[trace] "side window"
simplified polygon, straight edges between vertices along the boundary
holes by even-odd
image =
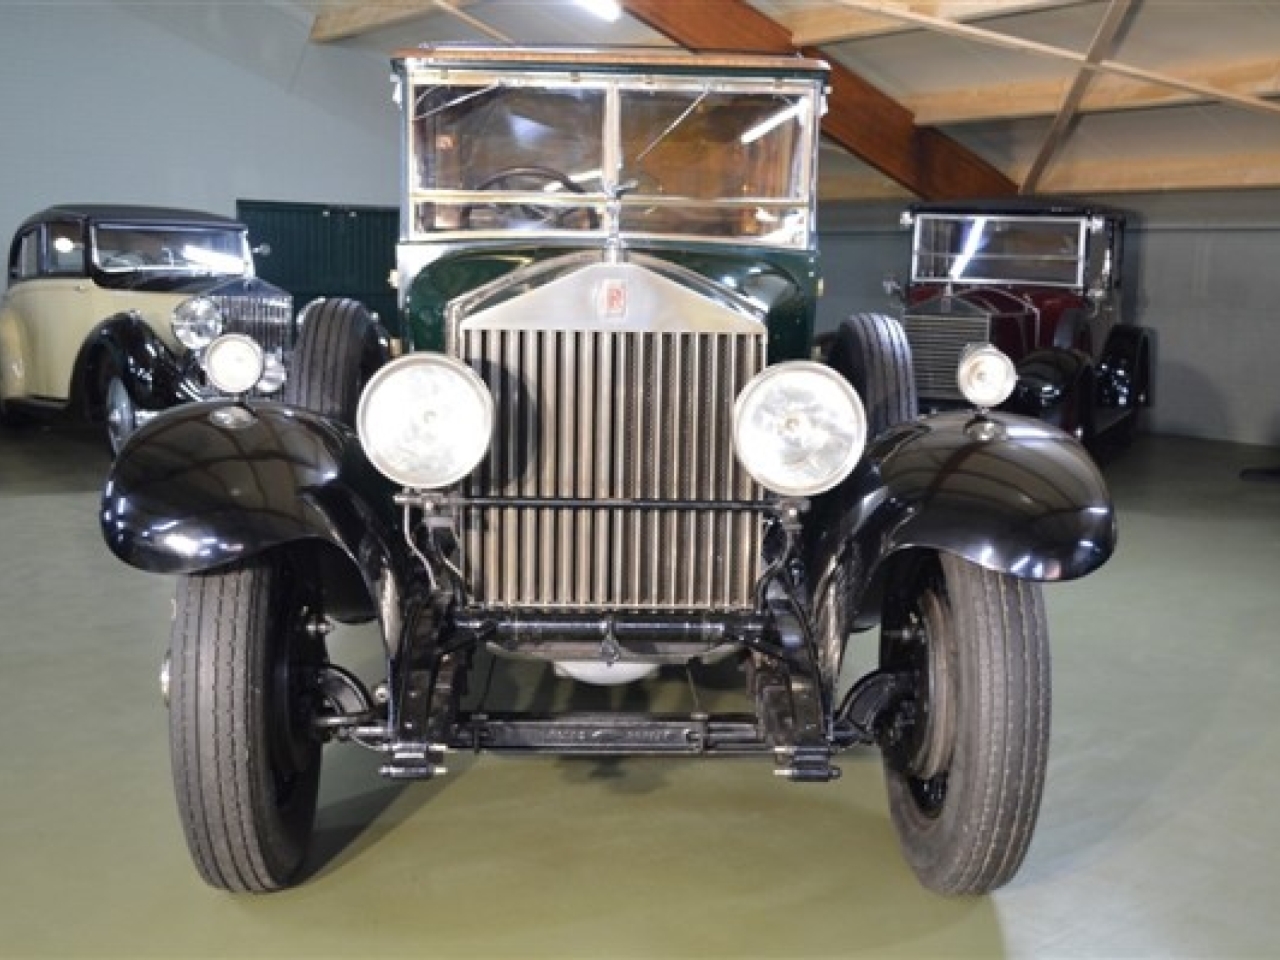
[[[39,249],[40,227],[36,226],[31,228],[19,236],[15,242],[11,254],[9,269],[9,278],[14,281],[28,279],[36,275],[39,267]]]
[[[74,223],[54,223],[48,227],[48,256],[47,269],[49,273],[57,275],[82,275],[85,270],[85,256],[82,231],[79,225]]]

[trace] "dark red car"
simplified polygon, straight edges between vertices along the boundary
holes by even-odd
[[[1131,433],[1140,410],[1150,403],[1151,336],[1146,329],[1123,322],[1119,301],[1124,215],[1116,211],[1093,207],[1001,199],[992,202],[922,203],[903,213],[903,224],[912,228],[911,269],[903,322],[911,348],[921,409],[931,411],[965,403],[955,379],[958,358],[972,344],[992,343],[1015,363],[1018,385],[1001,409],[1037,417],[1067,430],[1089,445],[1105,436],[1122,438]]]

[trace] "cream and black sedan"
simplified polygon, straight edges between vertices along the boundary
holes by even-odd
[[[30,217],[18,227],[8,259],[8,286],[0,307],[0,419],[10,423],[30,418],[68,415],[104,424],[109,444],[116,452],[138,425],[170,406],[219,394],[202,369],[202,353],[220,334],[240,334],[245,349],[257,348],[273,373],[254,388],[263,394],[281,386],[294,335],[293,301],[288,293],[256,277],[246,227],[233,219],[199,211],[140,206],[82,204],[53,206]]]

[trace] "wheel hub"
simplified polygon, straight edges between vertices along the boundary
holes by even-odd
[[[894,767],[913,778],[928,781],[943,775],[949,767],[955,737],[954,670],[951,638],[946,626],[942,600],[932,590],[923,594],[918,605],[894,640],[892,662],[894,672],[908,679],[905,694],[890,714],[883,728],[883,747]]]

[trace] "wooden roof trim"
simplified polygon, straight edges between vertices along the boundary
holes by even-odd
[[[496,47],[426,45],[398,50],[392,55],[394,59],[422,61],[429,65],[456,65],[478,66],[498,64],[541,65],[564,65],[571,69],[591,66],[640,68],[649,67],[672,69],[686,68],[692,65],[714,71],[763,70],[770,72],[829,73],[829,64],[825,59],[786,55],[727,53],[702,53],[695,58],[688,50],[672,48],[624,49],[614,48]]]

